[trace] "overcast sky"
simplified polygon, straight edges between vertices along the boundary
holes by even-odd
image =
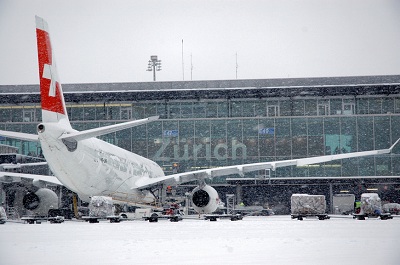
[[[35,15],[39,15],[48,21],[59,74],[62,83],[135,82],[152,81],[152,73],[146,71],[150,55],[157,55],[162,61],[162,71],[157,72],[157,81],[183,81],[182,60],[182,43],[183,39],[184,80],[195,80],[236,79],[236,53],[238,62],[237,79],[258,79],[271,78],[400,74],[400,0],[272,0],[257,1],[253,0],[234,1],[220,0],[178,0],[174,1],[160,0],[85,0],[0,0],[0,84],[39,84],[38,73],[35,28]]]

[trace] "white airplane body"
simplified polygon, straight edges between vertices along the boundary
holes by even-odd
[[[215,189],[205,183],[205,179],[220,176],[234,174],[242,175],[247,172],[295,165],[300,166],[347,158],[390,153],[400,139],[387,149],[289,160],[238,165],[181,173],[165,176],[160,166],[155,162],[96,138],[98,136],[139,125],[156,120],[158,116],[79,132],[71,127],[67,114],[66,107],[53,55],[47,24],[42,18],[36,17],[37,37],[42,115],[43,122],[37,126],[38,135],[14,132],[0,131],[0,135],[13,138],[31,141],[39,141],[48,165],[58,180],[51,181],[50,177],[41,179],[37,176],[16,173],[0,172],[0,177],[20,177],[57,184],[61,183],[71,190],[77,193],[82,200],[87,201],[93,196],[110,196],[116,203],[139,204],[149,205],[154,202],[155,197],[147,190],[161,184],[178,184],[195,180],[199,181],[199,186],[192,191],[191,198],[194,209],[200,213],[211,213],[217,209],[219,202],[218,194]]]
[[[70,189],[76,192],[83,200],[88,201],[90,196],[109,196],[115,198],[120,197],[120,199],[140,201],[144,196],[136,190],[136,181],[141,178],[155,178],[164,176],[162,169],[154,162],[145,158],[118,147],[112,145],[96,138],[87,139],[80,141],[75,151],[71,153],[66,149],[64,143],[58,139],[59,134],[53,135],[51,129],[49,133],[44,132],[39,136],[44,155],[52,171],[63,184]],[[46,128],[50,127],[46,124]]]

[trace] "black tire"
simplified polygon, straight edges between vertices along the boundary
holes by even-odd
[[[172,222],[178,222],[179,221],[178,217],[174,216],[175,217],[171,217],[170,220]]]
[[[387,220],[389,218],[386,216],[381,215],[380,218],[382,220]]]
[[[158,216],[156,217],[153,216],[148,219],[150,223],[151,222],[158,222]]]

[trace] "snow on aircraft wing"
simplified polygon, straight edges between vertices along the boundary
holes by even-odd
[[[117,124],[98,128],[91,129],[83,131],[75,132],[69,134],[65,134],[60,137],[58,138],[67,140],[72,139],[78,141],[102,135],[107,134],[121,130],[145,124],[152,121],[156,120],[160,117],[158,116],[153,116],[151,117],[139,120],[135,120]]]
[[[106,134],[133,127],[145,124],[152,121],[157,120],[160,116],[154,116],[139,120],[135,120],[103,127],[91,129],[83,131],[78,131],[71,133],[62,135],[59,139],[63,139],[67,140],[72,139],[78,141]],[[16,132],[6,131],[0,130],[0,135],[3,136],[21,140],[38,142],[39,140],[38,135]]]
[[[23,167],[34,166],[47,165],[47,163],[45,160],[44,162],[40,162],[24,163],[15,163],[17,164],[11,163],[6,163],[0,164],[0,172],[5,169],[18,169]]]
[[[148,179],[143,178],[138,180],[134,188],[145,189],[158,184],[174,185],[192,181],[234,174],[244,175],[244,173],[261,170],[268,169],[274,170],[279,167],[294,166],[302,166],[320,163],[349,158],[386,154],[391,153],[392,149],[397,145],[400,140],[400,137],[390,148],[377,150],[357,152],[322,156],[306,158],[268,162],[264,162],[238,165],[214,168],[181,173],[165,176],[160,178]]]
[[[10,183],[15,182],[20,182],[22,178],[31,180],[35,183],[41,182],[52,184],[63,186],[63,185],[57,178],[53,176],[39,175],[22,173],[8,172],[0,172],[0,182]]]
[[[6,131],[0,130],[0,135],[3,136],[21,140],[37,142],[39,141],[38,135],[30,134],[25,133],[17,132]]]

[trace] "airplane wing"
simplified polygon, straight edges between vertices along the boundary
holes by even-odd
[[[239,174],[243,177],[244,173],[261,170],[268,169],[274,170],[279,167],[294,166],[302,166],[343,159],[350,158],[367,156],[385,154],[391,153],[393,148],[397,145],[400,140],[399,138],[390,148],[370,151],[357,152],[322,156],[306,158],[268,162],[264,162],[238,165],[214,168],[181,173],[166,176],[161,178],[149,179],[139,179],[136,183],[137,189],[145,189],[158,184],[174,185],[192,181],[199,180],[233,174]]]
[[[53,176],[39,175],[22,173],[8,172],[0,172],[0,182],[7,183],[20,182],[22,178],[23,179],[28,179],[33,181],[33,185],[38,186],[42,186],[47,183],[50,184],[63,186],[63,185],[57,178]]]
[[[6,131],[0,130],[0,135],[3,136],[21,140],[37,142],[39,141],[38,135],[24,133],[18,132]]]
[[[18,169],[23,167],[34,166],[47,165],[47,162],[43,161],[45,162],[41,162],[23,163],[22,164],[20,163],[15,164],[11,163],[6,163],[0,164],[0,171],[4,170],[5,169]]]

